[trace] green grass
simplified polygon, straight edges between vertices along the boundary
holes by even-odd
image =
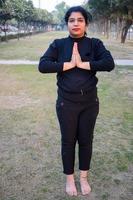
[[[62,32],[56,31],[58,32],[50,32],[42,34],[32,36],[32,37],[21,38],[19,41],[17,39],[11,40],[8,43],[4,42],[0,43],[0,59],[5,59],[9,60],[10,59],[35,60],[39,60],[40,56],[43,55],[44,51],[48,48],[49,44],[56,38],[59,38],[68,36],[68,32],[66,31]],[[92,37],[96,37],[101,38],[106,46],[111,52],[114,58],[128,59],[132,59],[133,57],[133,43],[132,39],[131,41],[128,40],[124,45],[119,42],[121,41],[110,39],[112,40],[108,40],[104,38],[100,35],[92,35],[94,34],[88,32],[88,36]]]
[[[15,199],[19,198],[29,200],[55,199],[59,200],[66,199],[75,199],[86,200],[86,197],[83,197],[80,192],[77,198],[69,198],[64,192],[65,182],[65,178],[62,172],[62,166],[60,154],[60,133],[55,111],[56,89],[56,78],[55,74],[40,74],[37,69],[37,66],[12,66],[0,65],[0,78],[1,82],[0,89],[1,96],[0,101],[0,145],[1,149],[0,158],[0,173],[2,192],[2,200]],[[133,158],[133,148],[132,123],[133,117],[132,92],[132,85],[129,80],[133,74],[132,68],[127,66],[126,69],[117,66],[115,70],[110,73],[98,73],[99,82],[98,87],[98,93],[100,101],[100,112],[96,124],[93,149],[93,154],[90,173],[90,183],[92,187],[92,199],[99,200],[114,199],[112,200],[122,199],[126,200],[130,199],[130,194],[133,194],[131,189],[132,187]],[[76,163],[75,167],[76,177],[76,183],[79,191],[80,191],[78,175],[78,159],[76,153]],[[124,186],[124,192],[121,190]]]
[[[2,43],[0,43],[0,59],[5,59],[9,60],[10,59],[35,60],[39,60],[40,56],[43,55],[44,52],[48,46],[54,39],[59,37],[60,34],[60,37],[64,37],[68,34],[65,32],[61,32],[59,35],[59,32],[53,32],[55,33],[50,32],[48,33],[47,33],[31,36],[33,37],[29,37],[23,38],[18,41],[17,39],[11,40],[7,43],[6,42]]]

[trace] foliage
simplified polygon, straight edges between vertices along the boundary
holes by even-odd
[[[2,21],[2,23],[5,23],[7,20],[12,18],[11,13],[11,9],[9,5],[10,5],[10,4],[9,0],[0,0],[0,21]]]
[[[56,15],[58,20],[60,24],[64,24],[65,23],[64,20],[64,16],[69,7],[64,1],[62,2],[58,4],[57,4],[55,8],[56,8]]]
[[[5,10],[11,17],[9,18],[15,18],[18,23],[23,22],[29,23],[34,22],[38,22],[42,24],[46,24],[46,22],[48,23],[52,23],[52,14],[47,11],[48,10],[38,9],[33,6],[33,2],[30,0],[15,0],[9,1],[11,0],[4,0],[6,1],[1,0],[0,3],[1,13],[4,15],[0,15],[0,20],[3,18],[1,17],[5,18],[5,14],[4,16]]]
[[[46,10],[38,8],[35,8],[34,13],[34,17],[33,21],[37,22],[41,24],[45,24],[52,23],[53,19],[52,21],[52,14],[50,13]]]
[[[123,26],[121,29],[121,40],[124,44],[128,30],[131,26],[133,21],[133,1],[131,0],[98,0],[100,1],[94,0],[89,0],[88,2],[90,10],[91,10],[93,16],[95,16],[94,19],[98,20],[98,21],[102,19],[106,20],[110,20],[113,18],[116,22],[116,19],[119,19],[119,21],[123,21]]]
[[[100,1],[94,0],[89,0],[88,3],[92,13],[97,15],[99,18],[99,16],[104,17],[111,17],[114,13],[121,17],[133,19],[133,1],[131,0],[98,0]]]
[[[0,8],[2,8],[5,2],[5,0],[0,0]]]

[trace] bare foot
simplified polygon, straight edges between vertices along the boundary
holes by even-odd
[[[88,182],[87,177],[87,171],[86,173],[84,172],[82,173],[81,171],[80,177],[80,181],[81,191],[83,195],[86,195],[90,193],[91,192],[91,188]]]
[[[66,182],[66,193],[71,196],[77,196],[77,190],[75,185],[74,176],[72,175],[67,175]]]

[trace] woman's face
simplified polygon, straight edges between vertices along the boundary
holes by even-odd
[[[85,22],[84,16],[79,12],[72,12],[68,20],[68,25],[67,23],[68,27],[68,30],[70,34],[70,36],[76,38],[84,36],[84,34],[86,30],[87,26]]]

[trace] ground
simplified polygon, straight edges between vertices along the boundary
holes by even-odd
[[[132,134],[133,106],[132,102],[133,98],[133,71],[132,66],[118,66],[111,72],[98,73],[97,76],[99,80],[98,87],[98,93],[100,101],[100,110],[95,129],[93,151],[89,181],[92,188],[92,192],[90,196],[85,197],[81,195],[79,184],[78,157],[78,145],[76,149],[76,157],[75,170],[76,182],[78,189],[78,197],[69,197],[64,193],[65,185],[65,177],[62,172],[62,166],[60,152],[60,136],[59,125],[57,120],[55,111],[56,89],[56,78],[55,74],[40,74],[37,69],[37,66],[19,65],[8,66],[4,65],[0,65],[0,200],[66,200],[70,199],[83,200],[131,200],[133,195],[132,184],[133,186],[133,136]]]

